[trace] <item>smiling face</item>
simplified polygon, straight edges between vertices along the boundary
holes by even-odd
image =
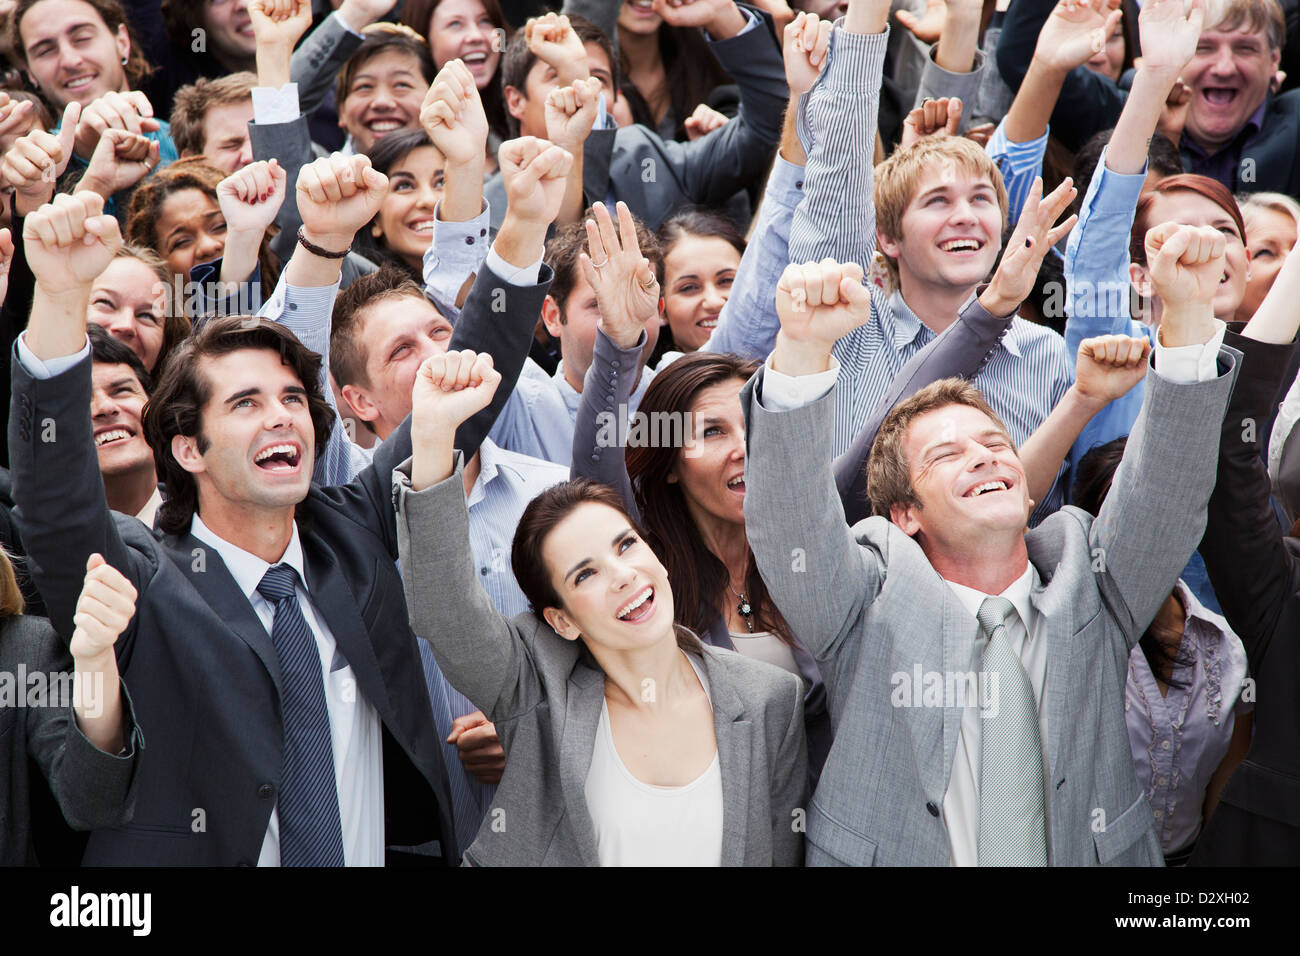
[[[501,40],[495,39],[497,28],[480,0],[442,0],[432,13],[427,33],[436,67],[440,70],[450,60],[460,58],[473,76],[478,89],[484,90],[494,77],[500,61]]]
[[[586,643],[610,650],[634,650],[649,647],[665,640],[674,641],[674,606],[666,570],[647,543],[634,531],[625,515],[605,504],[590,502],[577,506],[548,533],[540,551],[562,607],[543,609],[543,616],[560,635],[572,641],[581,636]]]
[[[532,65],[525,78],[524,91],[507,86],[505,93],[508,111],[520,122],[520,135],[546,138],[545,111],[545,101],[550,92],[560,86],[556,70],[538,58]],[[587,65],[591,76],[599,79],[606,106],[612,108],[615,99],[610,62],[605,52],[597,43],[585,43]]]
[[[1204,148],[1216,151],[1233,139],[1264,101],[1279,63],[1280,51],[1271,48],[1266,31],[1262,26],[1255,29],[1244,23],[1232,31],[1210,29],[1202,32],[1195,54],[1183,72],[1182,77],[1193,93],[1186,123],[1186,132]]]
[[[343,395],[358,417],[368,422],[381,439],[386,438],[412,411],[412,392],[418,369],[427,357],[446,352],[452,333],[452,325],[423,296],[401,295],[381,299],[359,311],[355,319],[359,326],[355,336],[365,349],[365,382],[349,383],[342,387]]]
[[[1212,303],[1215,316],[1226,321],[1231,320],[1242,302],[1250,269],[1250,257],[1237,226],[1228,212],[1210,199],[1195,192],[1180,189],[1167,193],[1159,193],[1154,196],[1148,219],[1152,226],[1170,222],[1199,226],[1211,226],[1226,236],[1225,273]],[[1146,279],[1146,271],[1135,264],[1130,269],[1136,270],[1141,282]],[[1139,291],[1149,295],[1150,291],[1139,285]]]
[[[203,154],[209,164],[228,174],[233,173],[252,162],[253,157],[248,124],[255,118],[251,98],[242,102],[212,106],[205,112],[202,123],[203,145]]]
[[[593,360],[595,339],[600,315],[595,293],[575,263],[576,279],[562,310],[552,297],[548,296],[543,304],[542,319],[547,330],[554,338],[559,338],[566,379],[579,391]],[[646,325],[647,340],[640,358],[639,369],[643,368],[658,342],[660,321],[653,320]]]
[[[1248,216],[1248,250],[1250,257],[1250,276],[1245,286],[1244,294],[1235,316],[1237,321],[1248,321],[1266,296],[1287,257],[1297,241],[1297,224],[1291,215],[1271,208],[1254,209]]]
[[[108,364],[95,362],[92,367],[92,390],[91,409],[93,433],[101,475],[109,477],[145,469],[154,470],[153,452],[144,438],[141,423],[142,410],[147,400],[147,395],[132,369],[127,364]]]
[[[978,550],[982,542],[1011,533],[1023,533],[1032,509],[1025,472],[1008,436],[998,424],[979,409],[954,403],[918,415],[908,427],[902,447],[914,493],[921,505],[894,504],[890,517],[904,532],[916,538],[928,554],[968,554]]]
[[[994,185],[985,177],[971,174],[955,163],[945,162],[943,166],[926,172],[901,217],[901,236],[896,238],[878,234],[880,249],[897,261],[902,290],[905,296],[912,287],[927,286],[950,290],[971,288],[985,279],[995,262],[1001,243],[1002,212]]]
[[[681,452],[668,481],[679,483],[690,514],[697,526],[718,523],[744,525],[743,507],[746,490],[744,476],[746,457],[744,418],[738,394],[746,382],[738,378],[718,383],[699,392],[690,410],[694,447],[689,455]]]
[[[128,87],[122,61],[130,53],[130,41],[125,24],[111,32],[97,11],[83,0],[43,0],[27,10],[19,26],[21,42],[28,68],[36,85],[59,110],[75,99],[84,106],[106,93],[126,91]]]
[[[171,451],[183,468],[194,475],[198,489],[200,515],[209,508],[221,512],[282,512],[304,499],[309,489],[314,459],[314,432],[306,391],[292,368],[285,364],[277,353],[266,349],[248,349],[199,360],[198,373],[209,383],[210,395],[202,410],[199,436],[174,436]]]
[[[226,224],[216,200],[197,188],[179,189],[167,197],[162,204],[155,228],[157,251],[174,274],[188,282],[190,269],[196,264],[212,261],[223,254],[226,235]]]
[[[717,237],[686,235],[673,244],[665,259],[665,317],[673,334],[673,341],[682,352],[690,352],[699,349],[709,337],[716,326],[718,316],[729,296],[741,255],[728,241]]]
[[[246,0],[208,0],[204,5],[203,21],[212,51],[219,61],[241,69],[256,56],[256,42]]]
[[[339,126],[345,129],[352,138],[357,152],[368,152],[377,140],[394,131],[419,128],[419,111],[430,84],[422,76],[418,60],[401,50],[385,50],[374,55],[357,69],[339,111]]]
[[[153,270],[138,260],[130,257],[114,258],[92,287],[86,320],[101,326],[139,356],[146,369],[152,372],[155,368],[164,343],[166,304],[165,290]]]
[[[414,268],[422,269],[423,257],[432,240],[435,209],[443,194],[445,159],[434,146],[415,148],[388,170],[390,187],[372,229],[372,235]]]
[[[1118,81],[1121,75],[1125,49],[1122,21],[1119,21],[1111,33],[1106,44],[1083,65],[1089,70],[1109,78],[1114,81]]]

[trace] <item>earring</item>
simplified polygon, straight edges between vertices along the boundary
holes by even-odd
[[[121,60],[121,64],[122,66],[126,66],[128,62],[128,57],[122,57]]]

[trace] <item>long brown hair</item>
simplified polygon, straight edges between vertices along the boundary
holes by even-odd
[[[178,160],[159,170],[142,182],[132,195],[127,214],[125,238],[128,243],[149,249],[162,256],[157,229],[163,204],[173,194],[188,189],[195,189],[205,194],[218,206],[217,188],[227,174],[207,163],[206,157],[196,156]],[[261,272],[262,298],[267,300],[273,291],[280,272],[280,263],[269,247],[271,235],[270,230],[262,237],[257,256]],[[184,302],[174,302],[177,311],[184,311]],[[181,281],[188,282],[190,276],[184,276]]]
[[[707,546],[688,509],[681,483],[668,481],[682,454],[680,447],[628,447],[625,459],[635,498],[647,532],[647,540],[666,566],[674,597],[677,620],[698,633],[705,633],[731,598],[729,570]],[[726,354],[696,353],[680,358],[654,377],[637,410],[651,421],[667,412],[668,420],[688,420],[700,393],[709,387],[737,379],[745,382],[758,368],[760,363]],[[788,626],[772,602],[748,545],[745,592],[758,629],[770,631],[788,643],[793,639]]]
[[[599,504],[607,506],[622,514],[636,533],[648,541],[647,536],[628,512],[619,494],[608,486],[589,478],[580,477],[549,487],[531,500],[520,519],[512,544],[512,568],[515,578],[536,616],[541,619],[546,608],[562,608],[563,604],[542,554],[546,539],[558,524],[583,504]],[[694,635],[679,627],[677,631],[677,644],[684,650],[699,652],[700,644]],[[672,589],[676,603],[676,586]]]

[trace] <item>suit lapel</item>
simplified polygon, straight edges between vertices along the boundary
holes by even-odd
[[[359,603],[331,553],[300,523],[299,527],[307,578],[307,590],[321,620],[326,623],[335,639],[337,647],[352,669],[358,685],[379,714],[384,723],[391,728],[397,727],[395,716],[384,679],[367,630],[359,614]]]
[[[1060,758],[1061,739],[1072,715],[1079,711],[1077,699],[1081,689],[1072,678],[1073,635],[1074,629],[1069,590],[1064,583],[1054,581],[1031,590],[1030,601],[1038,615],[1037,636],[1047,639],[1047,665],[1043,693],[1047,710],[1049,766],[1045,770],[1049,798],[1063,770]]]
[[[1283,110],[1272,111],[1266,108],[1264,121],[1256,139],[1242,150],[1243,167],[1246,161],[1254,161],[1253,177],[1248,184],[1245,178],[1246,169],[1238,169],[1238,177],[1243,188],[1250,188],[1250,183],[1286,183],[1291,181],[1292,165],[1295,159],[1293,147],[1297,132],[1297,122],[1294,116]],[[1270,106],[1274,95],[1269,93]]]
[[[980,666],[976,651],[979,628],[978,622],[973,623],[965,607],[951,588],[943,584],[943,654],[941,674],[948,675],[975,673],[978,681]],[[945,694],[942,722],[943,762],[937,769],[933,767],[932,761],[924,762],[923,779],[927,793],[935,793],[942,797],[946,795],[961,731],[963,707],[956,706],[955,694],[951,702]],[[933,782],[925,771],[935,774]],[[922,707],[923,712],[934,709]]]
[[[744,703],[732,686],[716,656],[706,651],[703,660],[705,672],[709,681],[723,794],[722,867],[745,865],[744,847],[748,846],[749,801],[751,782],[752,722],[744,719]]]
[[[583,188],[589,205],[604,201],[609,192],[611,169],[611,163],[613,156],[614,140],[617,130],[592,130],[584,146],[583,155]]]
[[[586,802],[585,785],[591,762],[604,695],[604,674],[580,661],[569,678],[564,720],[560,729],[560,766],[561,786],[567,810],[584,866],[599,866],[594,827]]]
[[[215,549],[209,547],[187,532],[182,535],[164,537],[163,542],[173,562],[223,622],[255,652],[273,679],[278,694],[282,692],[278,656],[268,632]]]

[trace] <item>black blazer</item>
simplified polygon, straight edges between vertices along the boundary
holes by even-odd
[[[1272,413],[1293,346],[1262,343],[1228,332],[1224,342],[1242,351],[1244,363],[1223,424],[1216,486],[1208,506],[1208,522],[1200,550],[1226,620],[1244,642],[1255,687],[1254,735],[1249,752],[1222,790],[1220,801],[1200,837],[1192,863],[1212,865],[1279,865],[1300,863],[1300,643],[1300,540],[1283,536],[1269,501],[1269,483],[1259,444],[1269,439],[1261,425]]]
[[[0,865],[37,864],[33,846],[33,802],[45,796],[46,784],[68,824],[77,829],[117,826],[129,820],[137,788],[139,754],[144,743],[133,717],[131,701],[123,683],[124,755],[109,755],[95,748],[78,728],[71,707],[55,707],[51,698],[28,700],[28,692],[34,685],[20,679],[22,675],[72,673],[72,658],[48,621],[40,617],[14,616],[0,624],[0,675],[24,701],[22,707],[5,702],[0,708]]]
[[[16,513],[37,582],[58,633],[68,636],[87,556],[96,551],[130,578],[140,593],[135,618],[116,646],[121,670],[135,692],[136,713],[149,742],[134,819],[129,825],[92,833],[84,861],[87,865],[255,865],[281,780],[283,732],[280,712],[278,659],[267,631],[219,557],[190,534],[166,535],[108,510],[93,444],[90,413],[91,365],[89,359],[48,380],[32,380],[15,357],[10,435]],[[325,489],[314,486],[296,511],[312,602],[325,619],[383,725],[385,841],[390,848],[440,840],[446,863],[458,862],[446,772],[398,571],[392,492],[392,468],[412,453],[408,421],[378,448],[373,464],[347,485]],[[458,324],[452,347],[482,349],[513,335],[521,357],[550,283],[549,269],[536,287],[507,286],[484,266]],[[486,432],[505,395],[470,421]],[[40,441],[45,420],[54,420],[58,441]]]

